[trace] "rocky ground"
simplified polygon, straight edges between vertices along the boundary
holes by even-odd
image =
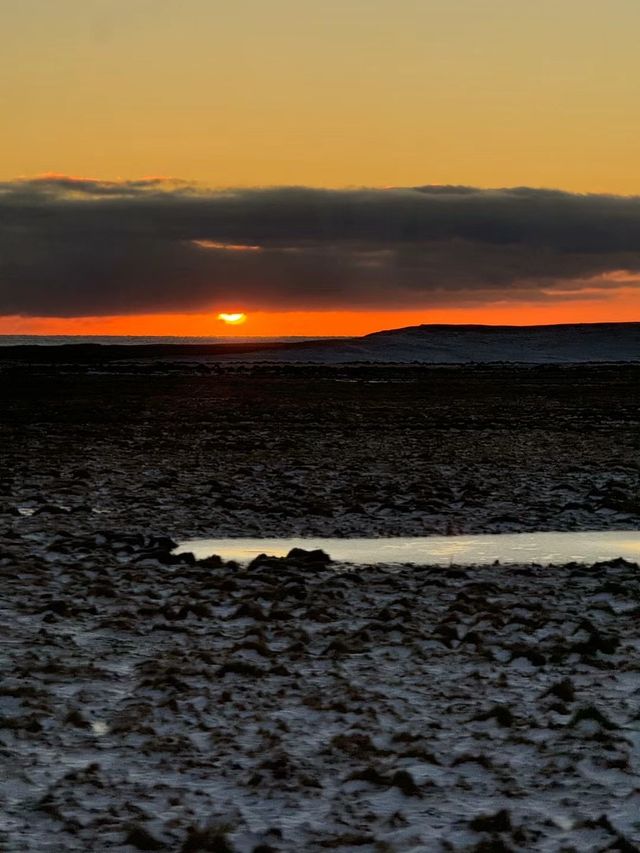
[[[630,528],[640,523],[640,366],[544,367],[276,367],[207,363],[74,365],[25,367],[0,362],[0,447],[4,448],[0,473],[0,522],[23,533],[34,531],[138,530],[159,535],[379,535]]]
[[[584,567],[508,566],[460,569],[335,566],[318,558],[264,559],[247,568],[172,556],[170,536],[310,533],[332,535],[638,527],[640,371],[635,367],[525,368],[291,368],[187,363],[35,367],[4,363],[1,370],[0,581],[0,849],[9,851],[200,850],[264,853],[268,851],[568,851],[640,850],[640,580],[636,566],[620,562]]]

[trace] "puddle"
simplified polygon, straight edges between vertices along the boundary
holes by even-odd
[[[199,560],[217,553],[223,559],[245,563],[262,553],[284,557],[292,548],[323,549],[334,561],[360,564],[393,563],[487,565],[497,560],[503,563],[539,563],[544,565],[574,562],[589,563],[621,557],[632,562],[640,562],[640,530],[629,531],[583,532],[553,532],[451,536],[377,538],[249,538],[195,539],[181,542],[175,553],[192,552]]]

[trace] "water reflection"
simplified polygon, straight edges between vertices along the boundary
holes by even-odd
[[[621,557],[636,563],[640,558],[640,531],[579,532],[553,532],[440,537],[352,538],[276,538],[262,539],[250,538],[198,539],[181,542],[177,553],[192,552],[200,559],[216,554],[225,559],[245,563],[261,553],[284,557],[292,548],[322,549],[336,561],[360,564],[380,563],[457,564],[461,565],[488,564],[498,561],[505,563],[538,563],[543,564],[577,562],[589,563]]]

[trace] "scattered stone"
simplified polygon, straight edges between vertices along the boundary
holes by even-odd
[[[496,813],[492,815],[479,815],[472,819],[469,823],[470,828],[477,832],[488,832],[492,833],[507,832],[511,832],[512,826],[509,812],[505,809],[501,809]]]
[[[153,836],[144,826],[134,825],[129,830],[126,837],[125,842],[139,850],[146,851],[156,851],[166,849],[166,845]]]

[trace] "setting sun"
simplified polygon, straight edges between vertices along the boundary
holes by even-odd
[[[236,313],[222,313],[218,314],[218,319],[226,324],[233,325],[239,325],[245,323],[247,319],[247,314],[240,312]]]

